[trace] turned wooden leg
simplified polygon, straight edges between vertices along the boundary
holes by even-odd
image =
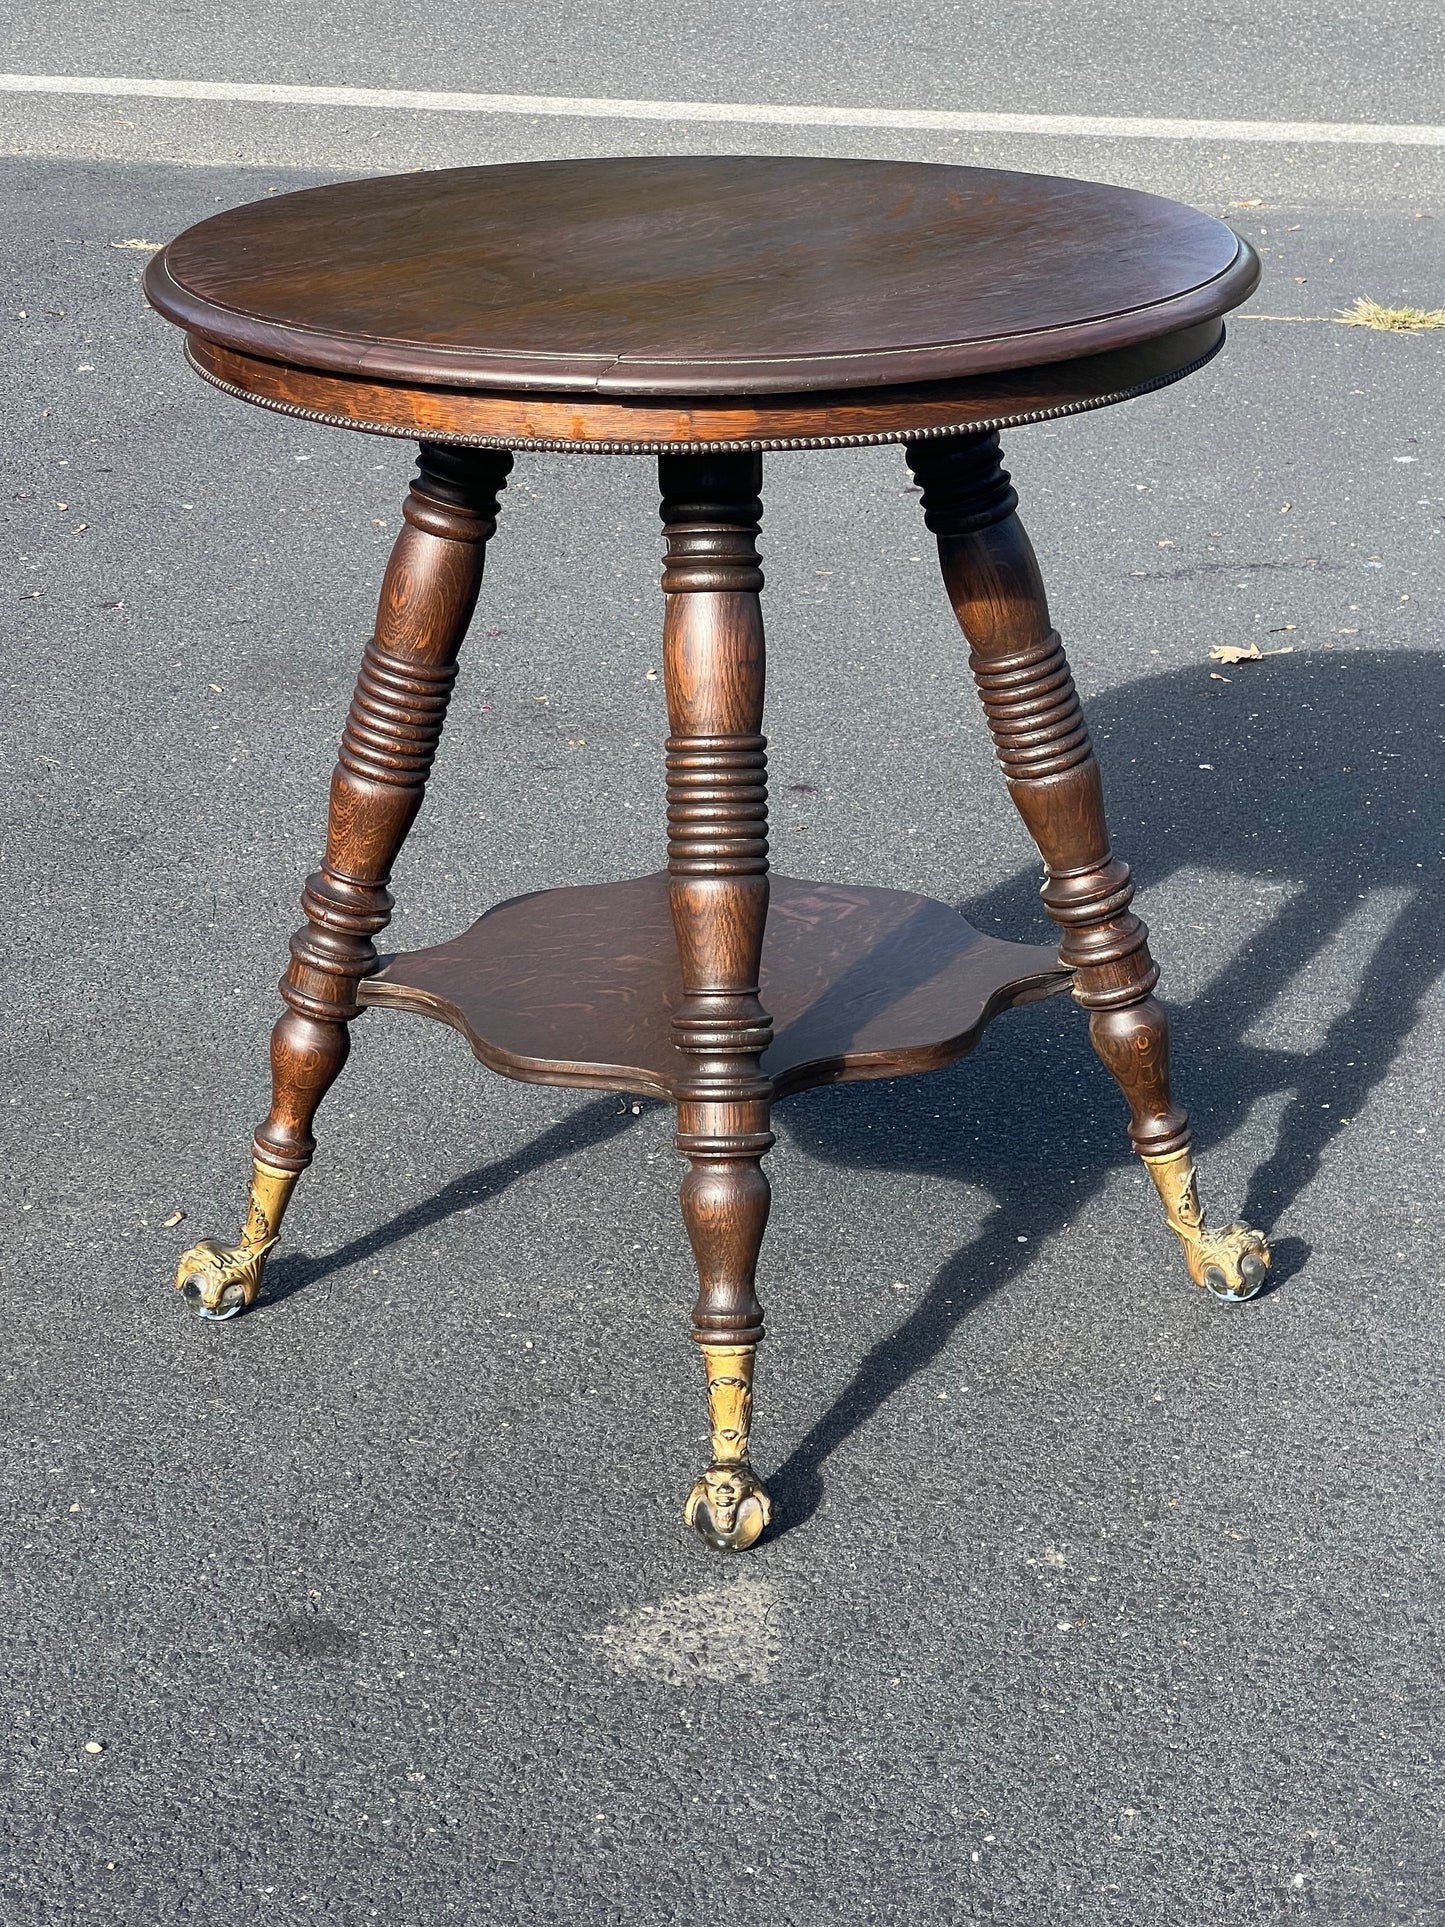
[[[760,962],[768,904],[766,742],[760,731],[764,693],[764,645],[759,594],[763,580],[755,543],[761,512],[761,460],[756,454],[663,456],[659,465],[666,533],[664,671],[671,733],[667,745],[670,898],[681,969],[682,998],[674,1014],[673,1039],[688,1068],[679,1090],[677,1146],[689,1161],[680,1204],[700,1276],[692,1328],[706,1364],[713,1459],[688,1497],[684,1517],[716,1549],[740,1550],[754,1544],[770,1520],[772,1506],[748,1459],[753,1364],[765,1328],[753,1278],[769,1212],[770,1188],[760,1162],[774,1141],[770,1128],[771,1082],[759,1067],[773,1030],[759,997]]]
[[[1045,862],[1044,906],[1063,932],[1059,959],[1074,972],[1074,996],[1090,1013],[1091,1042],[1129,1102],[1131,1139],[1160,1193],[1194,1280],[1222,1299],[1248,1299],[1264,1282],[1271,1255],[1262,1235],[1239,1223],[1213,1230],[1203,1224],[1192,1161],[1188,1117],[1170,1093],[1168,1018],[1152,994],[1159,973],[1149,953],[1146,928],[1130,908],[1133,890],[1128,869],[1110,850],[1098,767],[1059,636],[1051,627],[1045,593],[1032,547],[1015,513],[1017,498],[1001,462],[997,435],[985,433],[911,445],[907,459],[922,489],[925,520],[937,539],[944,582],[970,649],[970,664],[1012,798]]]
[[[331,783],[326,849],[320,871],[308,879],[301,902],[307,922],[292,940],[290,968],[279,989],[287,1007],[271,1038],[272,1102],[254,1138],[252,1191],[246,1224],[237,1246],[205,1239],[182,1256],[176,1281],[192,1308],[207,1317],[230,1317],[254,1301],[294,1185],[314,1155],[313,1120],[349,1053],[349,1025],[360,1012],[356,988],[377,966],[374,938],[391,918],[390,872],[420,806],[441,733],[459,653],[479,592],[487,542],[495,531],[499,494],[513,461],[506,452],[457,450],[424,444],[382,585],[376,630],[364,657]]]

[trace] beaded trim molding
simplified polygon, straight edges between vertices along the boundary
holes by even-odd
[[[721,454],[732,452],[784,452],[914,443],[965,434],[989,433],[1090,412],[1163,389],[1201,369],[1220,352],[1225,338],[1223,328],[1217,341],[1203,354],[1179,368],[1127,388],[1051,407],[947,425],[849,435],[728,440],[666,441],[604,441],[534,438],[519,440],[355,419],[257,395],[212,373],[195,359],[188,339],[184,350],[187,363],[209,384],[228,395],[279,414],[328,426],[410,441],[466,447],[549,453],[606,455]]]

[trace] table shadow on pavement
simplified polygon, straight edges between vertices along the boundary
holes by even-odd
[[[1204,1170],[1207,1209],[1217,1218],[1237,1214],[1267,1230],[1315,1177],[1326,1150],[1396,1061],[1440,967],[1440,815],[1433,789],[1445,768],[1445,655],[1420,651],[1305,651],[1240,666],[1220,685],[1203,665],[1143,679],[1109,691],[1086,706],[1104,767],[1111,832],[1143,891],[1184,867],[1216,873],[1220,894],[1197,905],[1200,920],[1228,930],[1234,898],[1258,883],[1289,890],[1266,925],[1233,951],[1199,996],[1175,1011],[1175,1087],[1193,1113],[1199,1153],[1233,1132],[1262,1097],[1285,1096],[1275,1145],[1238,1200],[1216,1195]],[[1001,1020],[1010,1033],[960,1065],[928,1076],[807,1092],[781,1106],[791,1137],[812,1156],[851,1169],[940,1175],[983,1188],[996,1200],[980,1233],[945,1262],[912,1310],[861,1359],[850,1381],[770,1479],[784,1532],[804,1524],[817,1509],[828,1457],[941,1351],[970,1312],[1030,1265],[1037,1242],[1063,1230],[1128,1158],[1124,1106],[1108,1074],[1050,1079],[1060,1023],[1085,1028],[1084,1014],[1061,1000]],[[293,1253],[275,1266],[266,1294],[273,1304],[452,1215],[496,1199],[516,1178],[601,1142],[631,1125],[632,1107],[611,1096],[584,1106],[512,1157],[486,1164],[333,1253],[313,1259]],[[1275,999],[1336,941],[1366,893],[1386,888],[1403,897],[1386,934],[1360,959],[1352,995],[1312,1051],[1247,1042]],[[1033,869],[959,906],[980,929],[1043,940]],[[965,1144],[939,1123],[939,1079],[956,1083],[958,1113],[990,1126]],[[1276,1240],[1274,1289],[1309,1253],[1306,1240]],[[1014,1236],[1022,1215],[1033,1227],[1028,1247]]]

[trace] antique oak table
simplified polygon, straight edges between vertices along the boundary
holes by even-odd
[[[1264,1281],[1270,1252],[1255,1230],[1203,1225],[1184,1112],[1170,1094],[1167,1023],[1126,865],[1111,853],[1090,739],[999,448],[998,429],[1094,409],[1163,387],[1206,364],[1259,273],[1253,252],[1217,221],[1155,196],[1065,179],[921,164],[781,158],[681,158],[561,162],[413,173],[298,192],[204,220],[153,258],[145,282],[151,304],[186,331],[190,364],[223,392],[297,418],[419,442],[420,454],[334,770],[324,862],[307,883],[271,1048],[273,1104],[255,1136],[250,1210],[238,1245],[204,1241],[182,1257],[177,1284],[202,1316],[226,1318],[254,1301],[293,1186],[314,1155],[313,1118],[348,1056],[349,1024],[369,1006],[412,1011],[455,1027],[490,1068],[524,1081],[662,1095],[676,1104],[683,1215],[700,1276],[692,1327],[706,1363],[713,1460],[689,1495],[684,1516],[716,1547],[748,1547],[769,1522],[770,1501],[748,1458],[754,1356],[764,1328],[753,1281],[771,1198],[764,1167],[773,1099],[807,1085],[923,1072],[960,1058],[1001,1010],[1067,989],[1088,1013],[1092,1044],[1128,1100],[1131,1132],[1196,1281],[1222,1299],[1247,1299]],[[758,537],[763,452],[903,443],[1008,787],[1044,862],[1043,906],[1063,933],[1059,951],[981,936],[948,906],[908,892],[769,876]],[[543,892],[493,906],[464,936],[408,956],[377,954],[390,911],[389,875],[420,804],[515,451],[656,455],[666,547],[663,567],[668,869],[654,876]]]

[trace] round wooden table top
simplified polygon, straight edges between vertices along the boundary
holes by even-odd
[[[588,400],[619,403],[633,438],[698,403],[712,422],[739,410],[786,434],[784,398],[816,417],[818,397],[877,405],[887,391],[933,391],[1052,366],[1116,357],[1173,339],[1195,366],[1220,340],[1219,318],[1247,296],[1259,275],[1254,253],[1219,221],[1170,201],[1124,188],[1020,173],[899,162],[750,157],[686,157],[547,162],[413,173],[304,190],[220,214],[186,231],[151,262],[145,288],[153,307],[186,330],[200,371],[252,399],[394,432],[422,432],[428,424],[333,407],[340,384],[387,390],[482,396],[524,407],[565,396],[584,427]],[[440,439],[499,440],[441,408],[430,426]],[[252,379],[251,363],[291,373],[285,394]],[[660,443],[697,442],[696,425],[654,437]],[[596,436],[515,433],[510,440],[596,440]],[[1149,387],[1164,370],[1158,354],[1139,363]]]

